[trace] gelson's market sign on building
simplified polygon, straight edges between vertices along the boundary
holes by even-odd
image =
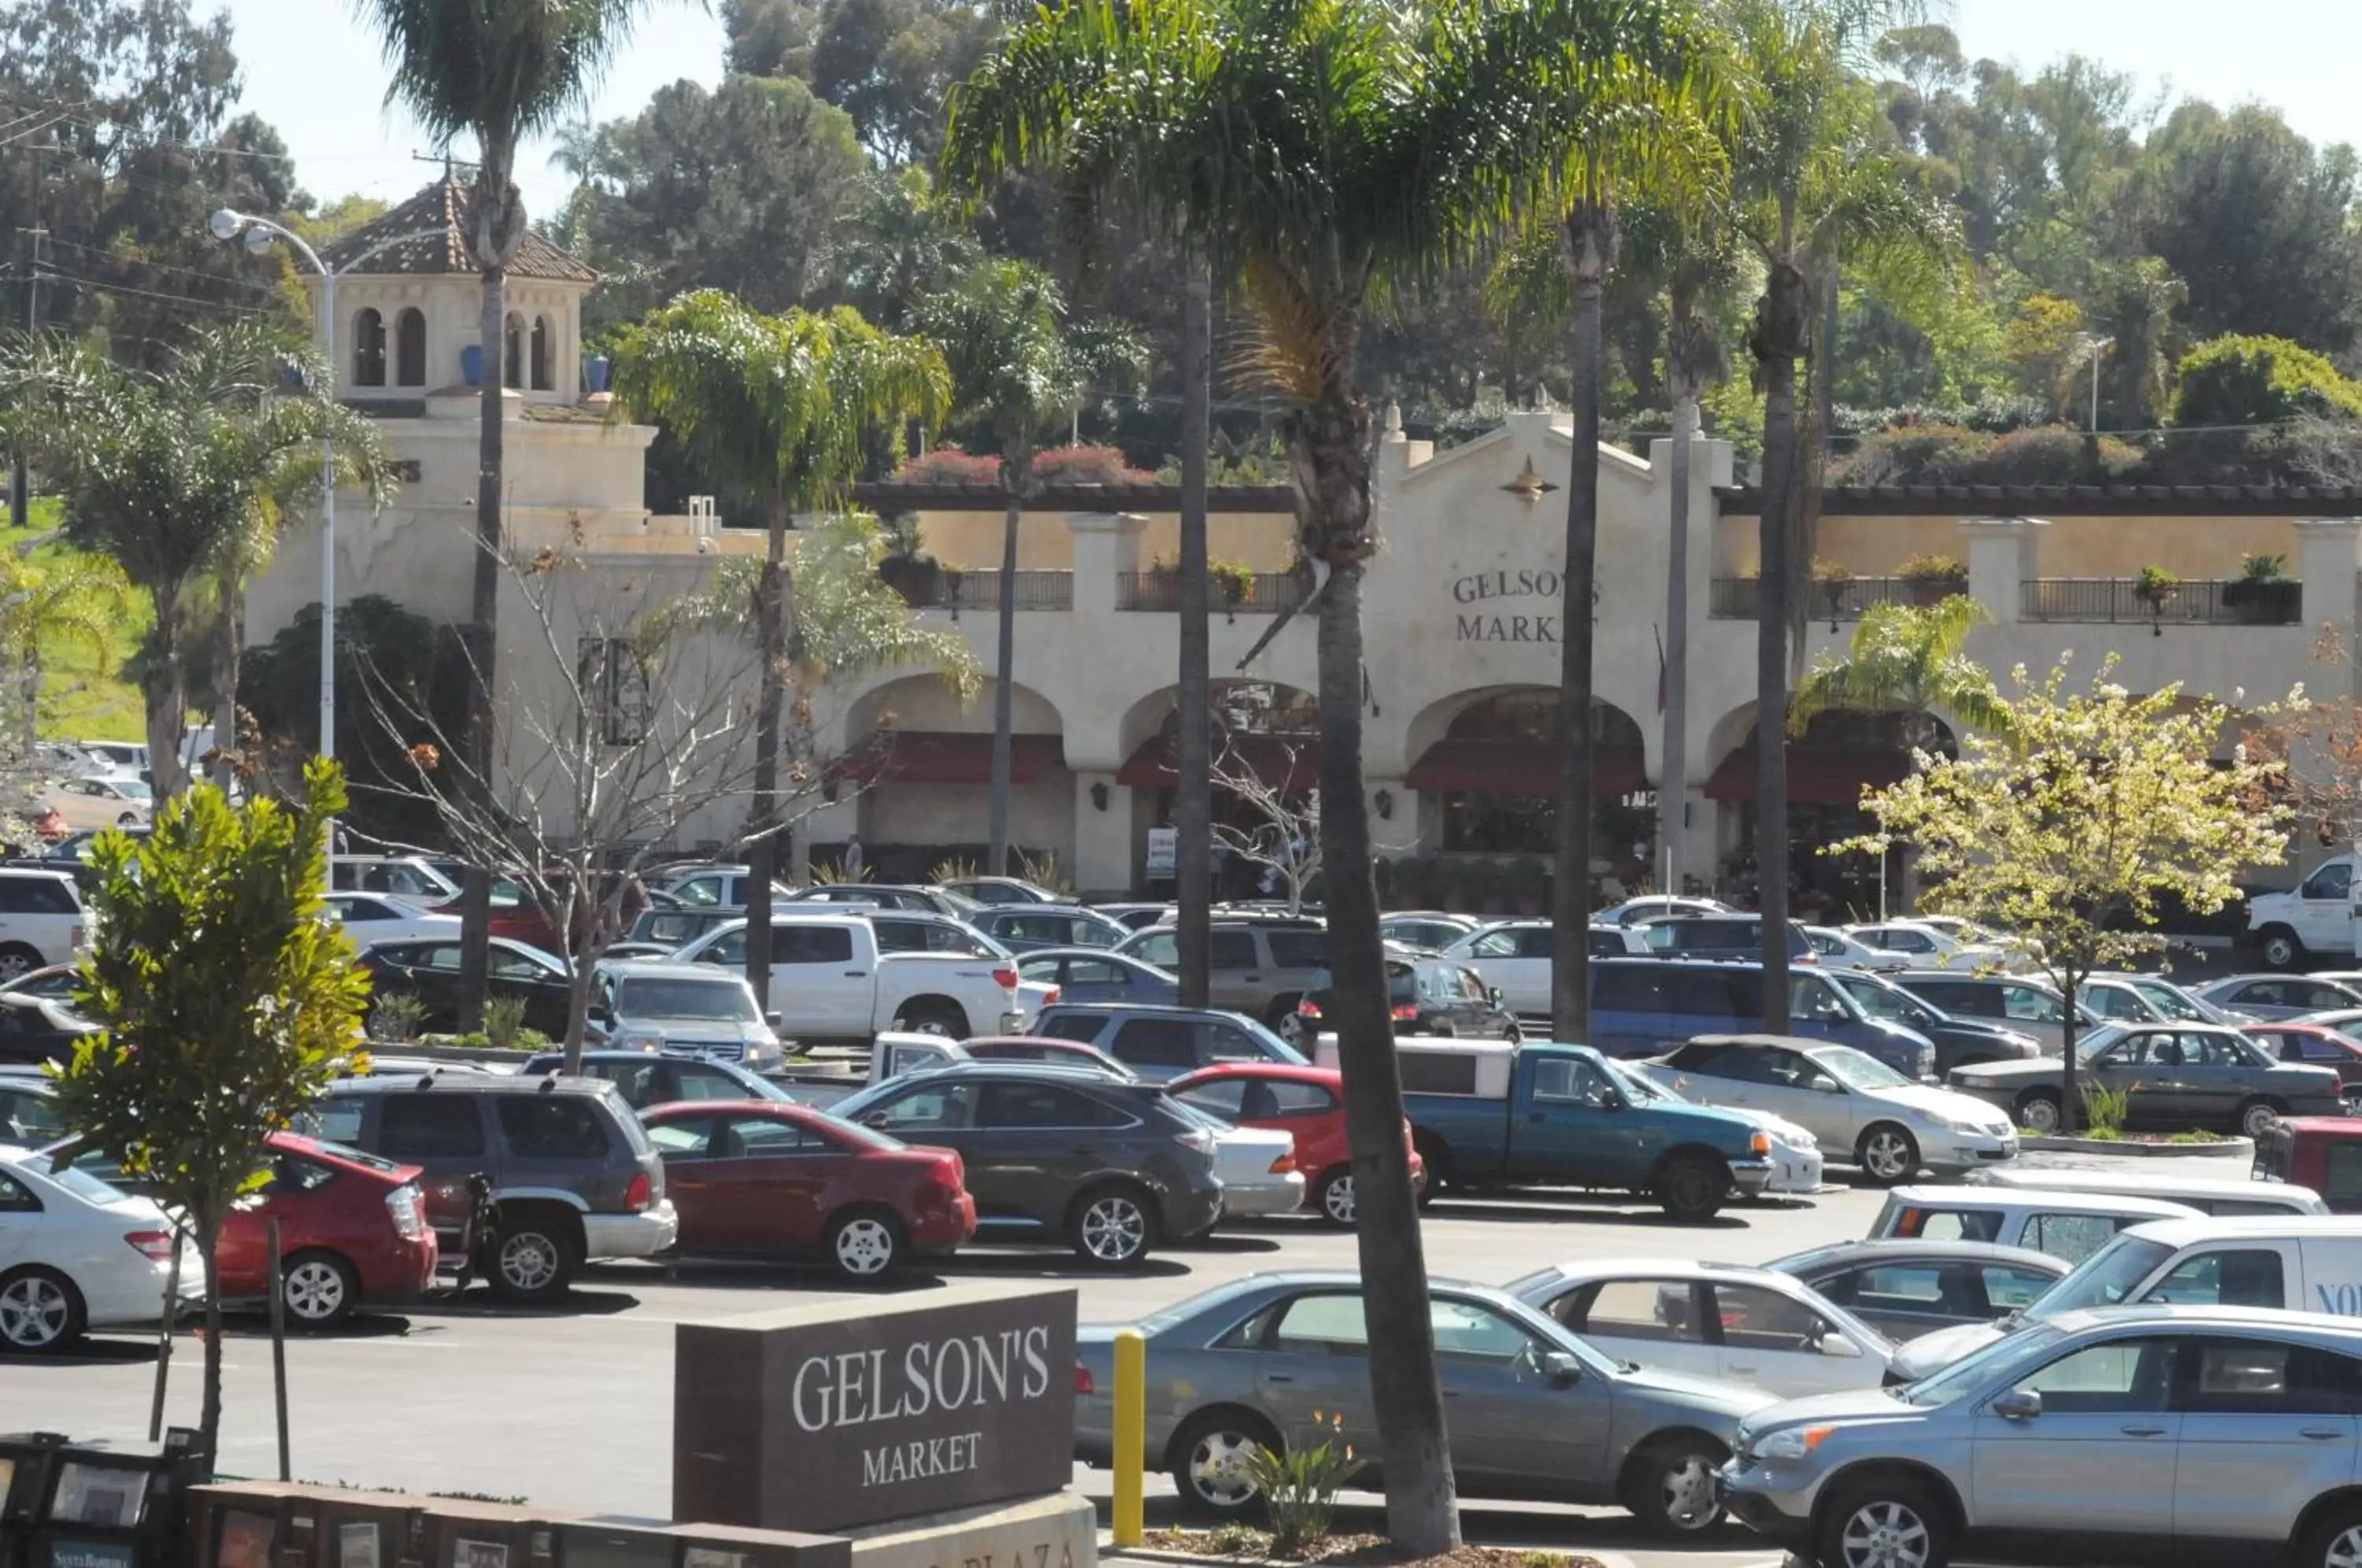
[[[980,1286],[858,1304],[813,1307],[680,1326],[676,1340],[674,1518],[814,1533],[1062,1490],[1072,1475],[1076,1295],[1072,1289]]]
[[[1451,590],[1455,605],[1455,641],[1558,644],[1562,636],[1563,581],[1561,572],[1546,569],[1504,569],[1471,573],[1452,580]]]

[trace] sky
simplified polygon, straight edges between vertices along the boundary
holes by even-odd
[[[2317,143],[2362,143],[2362,98],[2352,83],[2352,61],[2362,40],[2362,5],[2345,0],[1936,0],[1930,8],[1957,31],[1970,58],[2001,58],[2030,71],[2068,53],[2084,53],[2138,78],[2145,96],[2162,91],[2230,105],[2258,100],[2280,107],[2292,127]],[[396,201],[425,182],[432,171],[411,158],[434,149],[404,112],[383,105],[384,69],[378,48],[346,0],[225,0],[244,72],[244,105],[272,123],[291,145],[302,185],[325,202],[354,192]],[[590,113],[602,120],[635,113],[657,87],[685,77],[712,85],[722,72],[720,0],[653,0],[636,34],[595,95]],[[548,213],[563,201],[568,187],[544,144],[528,148],[520,160],[520,181],[531,212]]]

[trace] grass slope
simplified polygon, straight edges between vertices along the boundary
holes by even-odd
[[[127,600],[126,613],[97,649],[79,640],[42,650],[44,669],[38,714],[39,734],[44,738],[71,740],[145,740],[143,709],[138,687],[122,673],[152,624],[152,611],[143,597],[134,594]],[[32,501],[29,535],[38,536],[59,526],[60,503],[53,498]],[[15,548],[28,536],[0,523],[0,547]],[[70,547],[54,543],[39,547],[39,554],[62,551]]]

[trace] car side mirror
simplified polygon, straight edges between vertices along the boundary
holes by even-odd
[[[1823,1354],[1844,1359],[1861,1359],[1865,1353],[1863,1348],[1843,1332],[1832,1331],[1822,1336],[1818,1343],[1819,1350]]]
[[[2042,1412],[2042,1401],[2038,1392],[2024,1389],[2011,1389],[1995,1397],[1989,1408],[1992,1414],[2002,1419],[2014,1421],[2026,1421],[2039,1417]]]
[[[782,1012],[777,1010],[765,1011],[763,1016],[765,1023],[775,1030],[782,1026],[783,1016]]]
[[[1833,1077],[1824,1075],[1816,1075],[1810,1082],[1810,1087],[1816,1091],[1827,1094],[1838,1094],[1843,1092],[1842,1086]]]
[[[861,1125],[876,1130],[882,1130],[888,1126],[889,1119],[887,1113],[881,1110],[869,1113],[861,1118]]]
[[[1582,1374],[1581,1363],[1573,1353],[1562,1351],[1546,1352],[1542,1358],[1541,1366],[1544,1376],[1553,1384],[1562,1386],[1571,1385],[1580,1380]]]
[[[1503,1005],[1505,994],[1502,988],[1496,986],[1487,988],[1487,997],[1491,1004],[1496,1007]]]

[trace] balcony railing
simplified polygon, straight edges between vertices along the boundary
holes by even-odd
[[[1213,579],[1209,584],[1209,601],[1211,611],[1270,613],[1298,605],[1304,593],[1302,580],[1291,572],[1256,573],[1244,591],[1233,596],[1233,580]],[[1118,580],[1117,610],[1173,613],[1180,609],[1180,579],[1177,571],[1152,571],[1120,574]]]
[[[1815,581],[1807,591],[1810,617],[1817,620],[1860,621],[1865,609],[1876,603],[1912,602],[1911,585],[1904,580],[1889,577],[1862,577],[1833,582]],[[1710,586],[1710,618],[1752,620],[1759,615],[1760,580],[1756,578],[1716,578]]]
[[[2184,624],[2293,624],[2302,620],[2301,586],[2292,581],[2260,584],[2232,580],[2185,580],[2158,598],[2143,597],[2138,578],[2071,578],[2025,580],[2021,585],[2020,620],[2043,623]]]
[[[1000,575],[997,569],[972,569],[955,573],[947,571],[939,576],[934,603],[938,607],[967,611],[998,611],[1000,607]],[[1014,608],[1019,611],[1072,611],[1074,574],[1069,570],[1021,569],[1013,574]]]

